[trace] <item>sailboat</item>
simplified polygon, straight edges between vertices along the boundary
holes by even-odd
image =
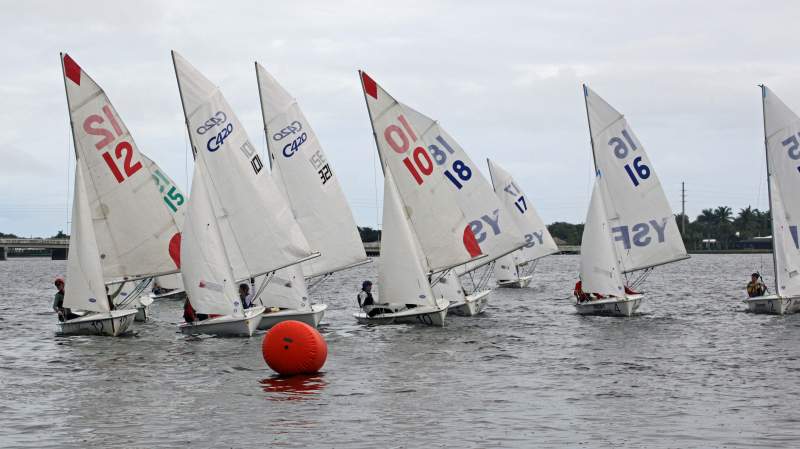
[[[495,277],[497,286],[503,288],[526,288],[530,283],[533,277],[532,272],[538,259],[558,252],[558,247],[531,202],[509,173],[497,164],[487,159],[493,189],[505,208],[510,211],[514,221],[518,227],[523,232],[525,240],[525,246],[519,250],[500,258],[495,265]]]
[[[63,306],[74,311],[86,311],[85,315],[59,323],[59,333],[63,335],[79,335],[83,334],[117,336],[124,333],[134,321],[137,309],[111,310],[106,293],[98,246],[95,237],[90,208],[84,181],[84,164],[80,158],[76,167],[72,219],[67,266],[67,273]]]
[[[575,305],[578,313],[623,316],[629,316],[637,311],[642,299],[642,295],[632,290],[639,286],[654,267],[687,259],[687,254],[675,220],[655,171],[642,145],[623,116],[584,84],[583,89],[596,175],[595,182],[581,246],[581,279],[583,290],[595,298],[587,301],[578,300]],[[627,285],[622,283],[620,276],[638,272],[637,277]]]
[[[766,86],[761,85],[767,173],[773,240],[773,253],[775,284],[773,293],[744,300],[750,312],[784,315],[800,311],[800,247],[798,235],[798,225],[793,220],[800,216],[800,198],[797,194],[800,188],[800,118],[790,109]]]
[[[410,119],[411,114],[405,105],[398,102],[364,72],[359,72],[369,115],[384,176],[384,196],[383,227],[376,304],[354,315],[360,323],[380,324],[416,322],[429,325],[443,326],[450,300],[442,295],[435,295],[432,287],[451,269],[479,259],[482,255],[482,250],[476,239],[467,217],[452,193],[453,182],[468,180],[463,171],[451,172],[435,164],[422,138],[426,130],[415,128]]]
[[[191,205],[194,204],[194,182],[204,182],[197,190],[207,197],[210,207],[205,212],[200,205],[196,216],[187,213],[185,227],[195,229],[200,249],[181,246],[182,276],[191,304],[199,314],[219,314],[218,309],[229,295],[228,290],[212,295],[206,291],[209,285],[224,286],[251,282],[257,278],[261,280],[261,284],[253,290],[256,301],[276,272],[319,256],[312,251],[285,198],[270,175],[264,169],[262,161],[236,116],[218,88],[173,50],[172,55],[188,132],[192,146],[196,164]],[[203,333],[218,332],[206,320],[186,324],[180,329],[189,333]],[[252,309],[242,312],[234,299],[233,309],[226,303],[224,316],[247,318]],[[187,254],[214,250],[203,257],[182,257]],[[265,306],[254,306],[259,312],[259,322]],[[215,306],[204,299],[210,296],[216,298]],[[202,233],[197,228],[199,222],[208,228]],[[212,243],[219,235],[220,244]],[[217,228],[216,233],[209,231],[211,227]],[[229,266],[224,271],[220,264]],[[206,282],[205,276],[214,280]]]
[[[298,320],[317,327],[327,308],[326,304],[312,304],[309,300],[309,287],[317,287],[333,273],[355,267],[368,262],[353,216],[332,166],[297,102],[257,61],[255,67],[271,172],[277,186],[287,201],[296,220],[311,247],[320,252],[321,256],[276,272],[260,296],[260,303],[268,308],[259,327],[264,330],[286,319]]]
[[[159,172],[158,166],[140,153],[132,135],[100,86],[67,54],[61,53],[61,59],[65,88],[76,156],[85,165],[84,179],[93,227],[98,248],[105,282],[112,289],[133,285],[134,280],[140,283],[126,292],[123,288],[115,299],[115,306],[121,308],[135,305],[139,310],[136,320],[145,320],[151,299],[144,292],[153,277],[178,272],[178,250],[180,243],[180,228],[173,213],[183,204],[184,198],[175,186],[158,185],[154,180]]]
[[[450,270],[433,285],[434,294],[450,299],[449,313],[462,316],[474,316],[482,313],[487,305],[491,291],[487,286],[495,260],[521,248],[525,243],[522,233],[511,218],[511,214],[500,202],[489,183],[462,147],[439,123],[403,103],[406,118],[436,165],[440,166],[450,194],[467,217],[470,227],[484,255],[480,260]],[[467,291],[461,279],[470,276],[471,291]]]

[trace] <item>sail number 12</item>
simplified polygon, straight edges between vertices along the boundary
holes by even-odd
[[[123,132],[121,127],[109,105],[105,105],[102,109],[105,119],[101,115],[93,114],[87,117],[83,123],[83,130],[88,134],[102,137],[102,139],[95,143],[96,149],[101,151],[115,141],[116,137],[122,136]],[[117,144],[113,152],[113,158],[110,151],[102,152],[102,157],[111,171],[114,177],[118,183],[122,183],[125,179],[130,177],[143,167],[140,161],[132,162],[133,154],[133,149],[131,143],[123,140]],[[107,120],[114,132],[105,127],[99,126],[104,124]],[[124,156],[122,171],[115,160],[121,160]]]

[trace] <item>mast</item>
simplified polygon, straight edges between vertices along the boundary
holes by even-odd
[[[762,92],[762,119],[764,130],[764,140],[767,176],[768,192],[768,196],[770,207],[772,238],[772,246],[773,266],[775,282],[775,295],[779,294],[778,286],[779,284],[778,275],[777,258],[775,249],[776,239],[774,211],[771,194],[771,178],[772,174],[770,169],[768,143],[768,139],[766,127],[766,112],[765,114],[766,87],[763,83],[759,85]]]
[[[259,64],[256,60],[254,63],[256,71],[257,85],[258,90],[259,94],[260,103],[260,107],[262,115],[262,119],[268,160],[271,172],[273,168],[272,155],[270,149],[269,140],[269,135],[267,127],[266,112],[264,109],[264,105],[261,87],[259,72],[258,68]]]
[[[582,84],[583,91],[584,97],[585,107],[590,137],[590,144],[592,151],[593,160],[595,171],[595,177],[597,174],[597,166],[595,152],[595,147],[594,143],[592,130],[588,107],[588,92],[586,84]]]
[[[370,121],[373,136],[378,154],[379,159],[381,164],[382,172],[385,176],[385,170],[383,160],[380,151],[376,133],[374,127],[374,121],[369,106],[368,101],[366,97],[366,92],[364,88],[364,82],[363,77],[365,73],[358,69],[359,78],[361,83],[362,91],[364,95],[365,105],[367,109],[368,114]]]
[[[196,155],[197,151],[191,137],[191,132],[187,110],[186,109],[182,91],[181,89],[177,67],[175,61],[175,51],[171,49],[171,57],[173,62],[173,66],[175,73],[176,78],[176,82],[178,86],[179,94],[181,101],[182,109],[184,113],[185,123],[190,145],[192,146],[193,160],[196,160]]]

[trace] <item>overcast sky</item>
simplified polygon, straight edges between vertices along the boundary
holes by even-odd
[[[546,221],[583,222],[592,182],[589,140],[580,83],[585,82],[625,115],[649,154],[675,212],[680,211],[680,182],[686,181],[688,214],[695,217],[702,208],[719,206],[767,208],[759,82],[767,83],[789,106],[800,112],[799,2],[676,1],[553,2],[417,1],[368,2],[364,0],[307,2],[231,1],[42,2],[1,1],[3,19],[0,80],[2,135],[0,142],[0,231],[28,235],[50,235],[67,226],[73,160],[65,95],[58,53],[66,50],[105,90],[141,149],[186,189],[191,168],[186,133],[169,51],[176,49],[222,89],[254,141],[263,152],[264,142],[253,63],[257,59],[296,97],[327,152],[360,225],[376,226],[374,143],[356,70],[362,67],[395,97],[439,121],[486,173],[485,159],[490,156],[514,175]]]

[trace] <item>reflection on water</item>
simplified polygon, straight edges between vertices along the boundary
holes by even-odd
[[[321,330],[329,348],[324,374],[279,378],[265,365],[261,351],[262,334],[249,339],[196,338],[182,335],[176,330],[182,314],[180,300],[154,303],[151,322],[134,325],[134,333],[124,338],[54,336],[56,317],[51,311],[53,276],[65,273],[65,262],[34,259],[0,262],[0,447],[387,447],[796,447],[800,437],[797,397],[800,393],[800,316],[777,317],[742,313],[745,284],[753,271],[771,272],[771,255],[700,256],[656,269],[646,283],[642,314],[631,318],[583,317],[576,315],[570,297],[577,275],[577,256],[550,256],[538,264],[532,289],[493,291],[486,314],[475,318],[448,317],[445,328],[402,325],[364,327],[353,321],[354,299],[362,280],[376,280],[377,262],[335,275],[313,294],[330,305]]]
[[[262,379],[259,382],[264,392],[271,393],[266,396],[267,400],[278,401],[307,400],[316,399],[318,394],[325,388],[327,384],[323,377],[323,373],[310,375],[278,376],[278,375]]]

